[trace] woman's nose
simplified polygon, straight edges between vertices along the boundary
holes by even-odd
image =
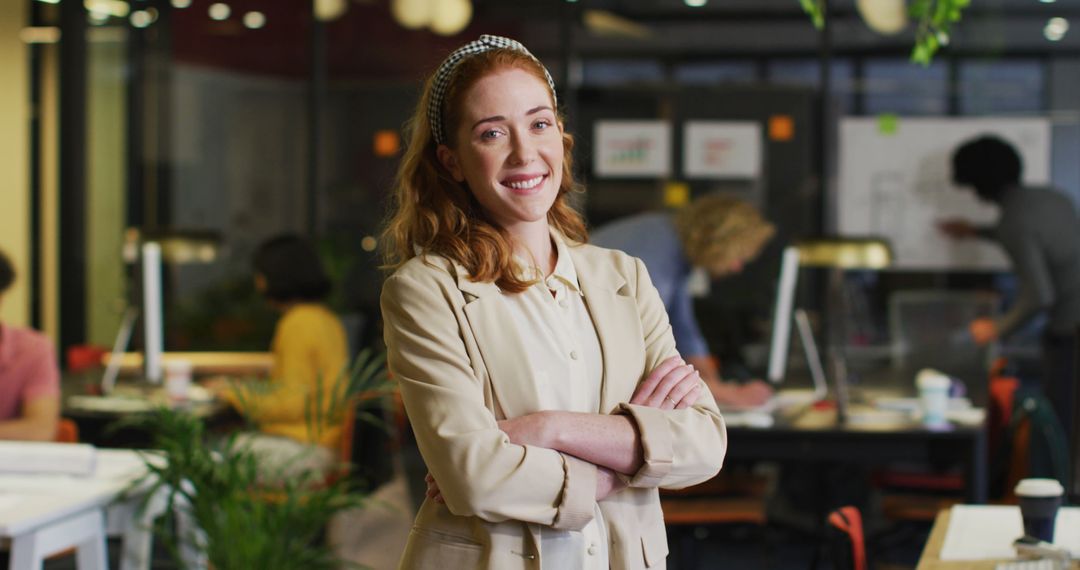
[[[526,164],[535,158],[536,152],[535,144],[526,136],[518,134],[512,135],[511,148],[511,152],[508,158],[511,163],[516,164]]]

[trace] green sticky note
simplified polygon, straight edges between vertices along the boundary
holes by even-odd
[[[898,128],[898,118],[896,114],[889,113],[885,113],[878,116],[878,126],[880,134],[890,135],[895,134]]]

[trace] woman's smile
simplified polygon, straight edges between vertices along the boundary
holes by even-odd
[[[540,186],[548,177],[546,174],[526,174],[522,175],[515,175],[508,177],[501,182],[502,185],[508,187],[516,194],[529,194],[539,190]]]

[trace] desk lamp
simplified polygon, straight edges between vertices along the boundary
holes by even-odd
[[[877,238],[827,238],[796,243],[800,267],[813,267],[829,269],[826,301],[825,322],[828,356],[829,375],[835,384],[838,422],[845,423],[847,418],[848,394],[846,361],[843,355],[846,336],[843,321],[838,313],[843,300],[843,271],[852,269],[867,270],[879,270],[889,267],[893,258],[892,250],[885,240]]]

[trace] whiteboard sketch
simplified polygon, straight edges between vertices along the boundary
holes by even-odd
[[[994,270],[1008,268],[1007,258],[998,246],[981,240],[949,240],[937,229],[936,222],[949,217],[965,217],[979,224],[993,224],[998,216],[997,207],[977,200],[972,191],[959,189],[951,183],[951,154],[959,144],[978,135],[992,133],[1012,143],[1021,154],[1024,166],[1023,182],[1034,185],[1048,184],[1050,179],[1050,121],[1044,118],[900,118],[895,129],[883,128],[877,119],[860,117],[841,119],[837,215],[838,233],[845,236],[880,236],[889,240],[895,252],[894,268],[910,270]]]

